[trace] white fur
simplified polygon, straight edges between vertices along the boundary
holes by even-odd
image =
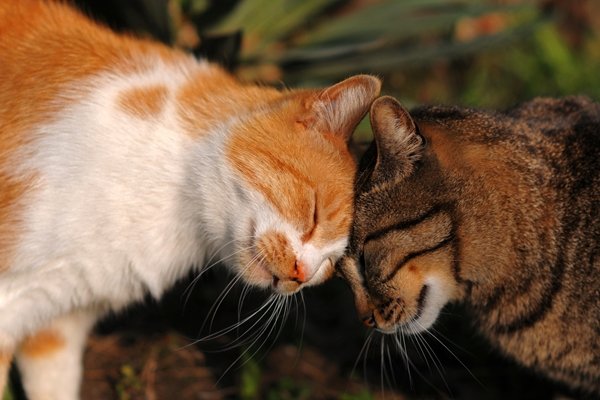
[[[423,284],[428,286],[428,291],[423,306],[421,314],[417,320],[408,322],[407,324],[399,327],[404,333],[414,334],[424,331],[430,328],[437,319],[442,309],[450,300],[450,290],[444,287],[444,281],[434,276],[429,276],[425,279]]]
[[[100,313],[110,310],[117,310],[149,293],[156,298],[194,266],[201,266],[208,257],[223,258],[233,269],[240,268],[232,256],[247,237],[271,228],[285,232],[299,258],[309,266],[310,284],[323,279],[323,266],[329,257],[339,258],[346,244],[346,239],[340,239],[322,248],[300,243],[300,234],[279,216],[260,195],[234,174],[224,157],[224,146],[232,125],[239,122],[244,110],[215,126],[195,140],[185,134],[174,110],[174,95],[193,70],[204,71],[205,79],[210,79],[211,67],[190,61],[188,66],[169,67],[154,59],[154,68],[140,75],[118,76],[108,74],[78,83],[73,87],[89,89],[89,96],[65,108],[52,122],[36,127],[33,144],[14,160],[24,159],[14,175],[36,177],[35,187],[25,199],[24,232],[9,270],[0,275],[0,349],[13,349],[25,335],[31,334],[60,317],[70,322],[54,323],[75,340],[48,362],[35,362],[19,356],[19,364],[29,371],[25,373],[31,400],[46,398],[38,393],[53,393],[49,386],[75,388],[61,398],[74,400],[78,387],[63,381],[77,379],[80,373],[73,360],[79,360],[83,339],[91,323],[81,323],[79,332],[67,315],[85,309]],[[124,90],[147,85],[165,85],[169,91],[167,106],[160,115],[144,120],[131,115],[118,108],[117,96]],[[40,378],[53,368],[64,377]],[[257,232],[250,232],[251,219],[257,222]],[[63,366],[55,366],[61,360],[71,360]]]

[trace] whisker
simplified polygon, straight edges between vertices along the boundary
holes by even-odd
[[[247,295],[252,287],[248,284],[245,284],[240,295],[240,297],[238,301],[238,312],[237,314],[238,322],[241,322],[242,318],[243,304]],[[239,336],[239,332],[238,330],[238,334]]]
[[[389,346],[386,347],[386,352],[388,364],[391,373],[390,375],[393,385],[389,385],[394,389],[397,385],[396,378],[395,380],[394,366],[392,361],[392,357]]]
[[[380,348],[380,368],[381,372],[380,377],[380,389],[382,394],[385,393],[384,383],[385,373],[384,355],[384,351],[385,335],[381,335]]]
[[[409,384],[411,388],[413,387],[413,383],[411,371],[411,367],[415,369],[416,370],[418,370],[414,364],[410,359],[408,353],[406,342],[405,335],[399,332],[397,337],[401,337],[401,343],[398,340],[398,344],[401,344],[404,359],[406,367],[409,380]]]
[[[229,259],[253,246],[242,248],[237,251],[227,255],[215,261],[211,265],[211,261],[222,248],[223,248],[234,241],[230,241],[217,250],[205,264],[209,264],[200,269],[200,271],[187,286],[185,290],[183,291],[181,297],[185,296],[184,307],[186,307],[193,290],[195,286],[201,278],[203,276],[210,270],[224,261]]]
[[[462,367],[463,367],[476,382],[483,387],[485,386],[464,363],[441,339],[436,336],[435,332],[443,338],[460,349],[460,346],[456,346],[453,342],[440,333],[431,328],[424,331],[429,335],[443,347],[453,358],[457,360]]]
[[[406,361],[407,360],[409,364],[420,378],[425,382],[435,389],[435,385],[422,373],[414,362],[409,358],[407,353]],[[404,344],[404,348],[406,348],[406,337],[413,343],[415,343],[414,339],[415,335],[413,334],[400,334],[400,335]],[[412,388],[413,382],[412,377],[410,373],[410,368],[406,368],[409,374],[409,381]]]
[[[253,311],[250,315],[246,316],[243,320],[228,327],[222,329],[218,331],[198,339],[187,345],[185,347],[214,339],[225,335],[235,330],[240,326],[250,321],[258,314],[264,312],[254,323],[249,329],[251,329],[258,324],[263,317],[267,312],[267,311],[273,307],[276,299],[274,295],[272,295],[257,309]]]
[[[411,327],[410,332],[409,339],[416,345],[427,367],[430,372],[432,371],[431,366],[427,357],[422,347],[419,337],[413,329]]]
[[[277,318],[275,316],[279,314],[286,301],[285,299],[278,295],[274,296],[279,300],[275,302],[276,306],[273,314],[269,318],[265,324],[253,338],[252,342],[249,344],[248,349],[253,348],[257,342],[263,335],[266,331],[265,341],[250,354],[250,350],[246,350],[241,353],[222,374],[220,378],[216,381],[217,385],[223,377],[243,358],[247,355],[247,360],[240,364],[239,368],[246,364],[250,359],[254,358],[263,346],[266,341],[271,335],[276,325]]]
[[[302,306],[302,316],[303,314],[302,322],[302,326],[300,336],[299,345],[301,349],[303,346],[304,333],[305,333],[307,318],[306,304],[304,298],[302,290],[299,294]]]
[[[229,294],[235,285],[242,277],[247,270],[260,258],[260,254],[258,254],[250,260],[235,276],[226,286],[221,293],[209,311],[206,318],[202,325],[201,330],[203,330],[207,322],[210,318],[209,330],[211,330],[218,310],[228,294]]]
[[[351,371],[351,375],[354,375],[357,366],[359,361],[360,361],[362,355],[364,354],[365,360],[367,356],[366,351],[370,342],[371,341],[375,331],[371,330],[361,348],[359,352],[356,360]],[[365,371],[362,372],[365,373]]]
[[[447,390],[451,395],[451,390],[445,378],[444,373],[442,370],[442,364],[441,362],[429,344],[422,335],[422,333],[418,331],[417,336],[418,340],[422,342],[424,348],[427,354],[431,359],[433,365],[436,370],[440,376]]]

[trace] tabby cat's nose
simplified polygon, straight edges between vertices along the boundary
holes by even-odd
[[[376,324],[373,314],[363,318],[362,320],[365,326],[366,326],[370,328],[374,328]]]

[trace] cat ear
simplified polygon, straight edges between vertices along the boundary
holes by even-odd
[[[378,78],[368,75],[357,75],[317,92],[316,95],[310,97],[307,105],[308,113],[298,121],[307,127],[313,128],[325,133],[330,133],[345,140],[349,140],[355,128],[368,111],[372,102],[379,94],[381,87],[381,82]]]
[[[389,96],[383,96],[374,101],[371,107],[370,118],[377,149],[377,163],[375,169],[382,164],[387,165],[401,165],[404,167],[410,167],[420,158],[424,143],[422,136],[418,133],[416,125],[407,110],[395,99]]]

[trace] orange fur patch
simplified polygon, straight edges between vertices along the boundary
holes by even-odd
[[[281,233],[273,231],[269,231],[262,235],[258,241],[257,246],[260,255],[275,269],[273,270],[280,279],[291,278],[294,272],[294,266],[296,259],[294,254],[285,236]]]
[[[157,85],[155,86],[134,88],[121,93],[118,102],[120,108],[132,115],[139,118],[147,118],[157,116],[162,111],[167,99],[168,91],[165,86]]]
[[[48,329],[40,331],[36,334],[25,339],[21,346],[20,350],[24,356],[35,358],[38,357],[43,357],[63,348],[65,344],[64,338],[57,332],[53,330]]]
[[[12,359],[12,354],[3,352],[0,352],[0,371],[3,365],[4,366],[11,363]]]
[[[4,271],[9,269],[13,250],[17,243],[18,237],[16,230],[20,223],[20,209],[22,205],[18,202],[23,196],[28,188],[31,184],[31,179],[19,181],[12,179],[4,173],[0,171],[0,206],[0,272]]]
[[[230,118],[239,116],[240,110],[249,110],[276,99],[282,97],[281,93],[273,89],[253,86],[245,86],[239,83],[231,76],[216,66],[207,71],[205,70],[199,72],[188,81],[177,94],[178,114],[183,125],[185,131],[191,138],[197,138],[205,135],[214,127]]]

